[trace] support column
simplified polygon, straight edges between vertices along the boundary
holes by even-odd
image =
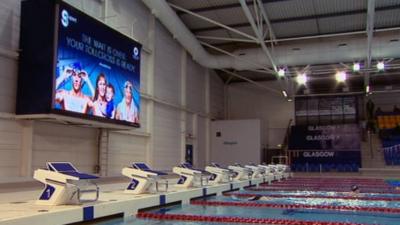
[[[23,177],[31,177],[32,175],[32,166],[33,144],[33,128],[34,122],[29,120],[25,121],[20,121],[20,123],[22,127],[21,154],[20,175]]]
[[[98,167],[99,165],[98,169],[99,170],[94,172],[99,173],[100,176],[107,176],[108,174],[108,170],[109,142],[109,130],[107,129],[99,129],[98,150]]]
[[[154,15],[150,15],[149,23],[148,40],[147,45],[151,52],[149,55],[147,63],[147,74],[143,74],[147,76],[147,94],[154,97],[154,90],[155,60],[155,56],[156,52],[155,47],[155,40],[156,20]],[[146,161],[149,165],[154,166],[154,108],[154,101],[147,101],[147,125],[146,130],[151,136],[146,140],[148,140],[146,148]]]
[[[193,142],[193,163],[197,168],[198,164],[199,155],[198,142],[198,119],[199,115],[196,113],[197,114],[193,114],[192,125],[193,129],[193,133],[194,139],[192,140]]]
[[[229,84],[224,84],[224,119],[226,120],[230,118],[229,107]]]
[[[187,74],[187,55],[186,51],[183,47],[182,49],[181,58],[181,78],[180,76],[181,82],[181,94],[180,103],[183,108],[186,108],[187,104],[186,102],[187,100],[186,96],[187,96],[186,90]],[[185,110],[180,110],[180,118],[181,124],[180,122],[181,140],[181,149],[180,160],[181,162],[185,162],[186,142],[187,129],[186,131],[187,114]]]
[[[108,169],[109,171],[108,165],[109,157],[109,140],[110,130],[102,128],[98,130],[98,164],[95,172],[104,177],[108,175]],[[102,3],[102,19],[105,25],[107,22],[109,11],[109,2],[108,0],[104,0]]]
[[[207,116],[206,118],[205,131],[205,164],[208,165],[210,164],[211,151],[210,140],[210,130],[211,112],[211,95],[210,91],[211,91],[210,85],[211,87],[210,80],[210,71],[209,69],[205,69],[205,112]]]

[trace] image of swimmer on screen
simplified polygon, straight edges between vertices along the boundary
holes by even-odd
[[[115,116],[115,109],[114,102],[115,90],[113,85],[109,83],[106,88],[106,99],[107,103],[106,108],[106,117],[109,118],[113,119]]]
[[[106,91],[107,81],[105,73],[101,73],[97,76],[96,81],[96,87],[94,96],[92,102],[93,100],[92,111],[93,115],[100,117],[106,117],[106,108],[107,104],[106,97]]]
[[[121,101],[118,105],[116,111],[116,116],[115,114],[116,119],[120,120],[124,120],[130,122],[138,122],[138,110],[134,102],[132,93],[133,89],[132,83],[130,81],[126,81],[124,85],[124,96]]]
[[[61,105],[62,109],[74,112],[83,113],[87,113],[92,104],[91,98],[82,92],[82,87],[84,82],[88,84],[89,90],[94,94],[94,89],[91,83],[86,71],[81,69],[79,65],[75,65],[72,67],[66,67],[61,74],[56,80],[56,87],[55,102]],[[64,90],[66,89],[56,90],[59,88],[60,84],[71,78],[72,80],[72,86],[71,90]]]

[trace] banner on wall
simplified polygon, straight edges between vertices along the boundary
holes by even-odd
[[[312,125],[308,125],[292,126],[291,131],[289,142],[289,150],[329,150],[333,152],[338,151],[361,151],[360,128],[355,124],[344,124],[342,125],[328,125],[324,126]]]
[[[319,164],[330,163],[334,163],[353,164],[351,163],[360,164],[361,162],[361,152],[359,151],[333,151],[327,150],[329,151],[302,151],[297,153],[299,154],[294,154],[291,160],[295,163],[312,163]]]

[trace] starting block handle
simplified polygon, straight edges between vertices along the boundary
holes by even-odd
[[[209,184],[209,176],[207,175],[201,175],[200,178],[200,185],[203,186],[204,186],[204,181],[206,186],[207,185]]]
[[[93,184],[95,187],[95,189],[85,190],[81,190],[77,185],[77,197],[80,204],[82,203],[93,202],[97,201],[99,197],[99,188],[97,184],[93,183]],[[83,200],[82,201],[81,196],[84,193],[96,193],[96,195],[94,199]]]
[[[168,190],[169,185],[168,180],[165,180],[165,182],[161,182],[157,181],[155,183],[156,187],[155,185],[156,191],[157,192],[159,192],[159,183],[161,183],[165,185],[165,192],[169,191]]]

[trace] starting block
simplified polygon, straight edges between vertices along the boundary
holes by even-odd
[[[163,178],[168,174],[164,172],[152,170],[150,168],[146,163],[140,162],[136,163],[132,163],[132,167],[126,167],[122,169],[122,174],[130,178],[131,182],[125,190],[124,193],[140,194],[148,192],[151,186],[155,185],[156,192],[160,191],[159,190],[159,184],[161,180],[164,180],[165,190],[166,192],[168,189],[168,180]]]
[[[232,170],[237,175],[233,177],[233,180],[238,181],[247,179],[251,179],[252,173],[251,169],[247,168],[244,167],[239,164],[236,164],[228,166],[228,169]]]
[[[79,172],[70,162],[47,162],[47,169],[37,169],[34,173],[34,179],[35,179],[45,184],[45,188],[36,203],[42,205],[52,205],[75,204],[80,204],[86,202],[90,202],[97,201],[99,194],[99,187],[91,180],[97,179],[97,176]],[[94,198],[90,199],[82,199],[82,195],[90,193],[95,194]]]
[[[252,179],[254,179],[263,178],[263,177],[265,173],[265,169],[254,164],[248,164],[243,167],[250,169],[252,172],[251,180]]]
[[[211,175],[209,179],[209,182],[212,184],[224,183],[229,182],[232,180],[233,176],[233,174],[231,170],[227,168],[224,168],[219,165],[215,163],[213,163],[210,165],[205,167],[205,171],[209,172]]]
[[[205,184],[204,183],[208,184],[208,182],[210,175],[207,171],[200,170],[198,169],[194,169],[191,164],[187,163],[182,163],[181,165],[174,167],[173,168],[173,172],[179,175],[180,177],[176,185],[174,186],[179,187],[188,188],[194,186],[195,181],[199,181],[201,187]]]

